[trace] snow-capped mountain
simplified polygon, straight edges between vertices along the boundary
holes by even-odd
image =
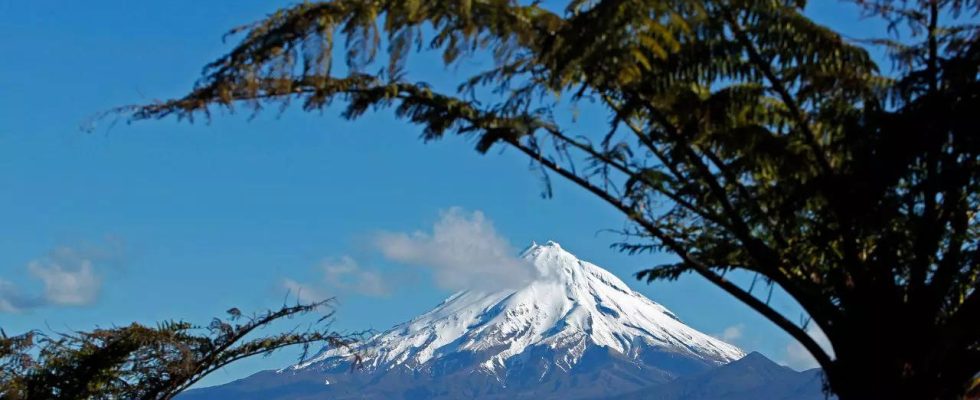
[[[353,354],[341,349],[327,349],[308,361],[274,372],[261,373],[236,383],[235,398],[280,398],[301,399],[332,398],[533,398],[601,398],[629,392],[722,365],[744,357],[742,350],[684,325],[672,312],[629,288],[622,280],[598,266],[578,259],[555,242],[530,246],[520,256],[538,270],[538,277],[521,288],[491,292],[465,291],[454,294],[429,312],[363,342],[355,351],[362,358],[362,368],[352,370]]]
[[[633,359],[652,349],[713,365],[725,363],[741,358],[744,354],[737,348],[686,326],[670,311],[629,288],[623,281],[596,265],[580,260],[553,241],[542,245],[533,244],[522,255],[538,269],[540,278],[519,289],[487,293],[467,291],[456,293],[434,309],[370,340],[360,349],[367,371],[403,368],[414,370],[424,369],[447,357],[462,353],[474,355],[474,370],[504,378],[508,360],[531,350],[541,350],[555,354],[543,367],[545,375],[551,370],[567,371],[573,369],[589,348],[604,348]],[[330,350],[291,370],[329,367],[349,361],[342,351]]]

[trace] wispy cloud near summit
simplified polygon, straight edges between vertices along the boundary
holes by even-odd
[[[427,230],[419,230],[412,232],[379,232],[370,237],[370,253],[378,254],[388,261],[417,267],[430,272],[437,286],[451,290],[493,291],[520,287],[539,276],[539,272],[533,265],[519,257],[516,249],[496,231],[491,220],[480,211],[469,212],[459,207],[453,207],[440,212],[438,220]],[[281,286],[302,301],[316,301],[332,295],[350,293],[374,297],[384,297],[390,295],[396,286],[391,282],[392,270],[385,273],[380,269],[363,266],[357,259],[346,255],[338,258],[324,258],[316,267],[318,278],[309,282],[302,282],[292,279],[282,279]]]
[[[534,278],[536,271],[531,265],[518,257],[515,250],[506,239],[500,236],[489,219],[480,211],[467,212],[460,208],[456,207],[442,211],[439,219],[432,227],[431,232],[418,231],[411,233],[399,233],[385,232],[377,235],[374,242],[385,258],[389,260],[421,267],[431,270],[438,285],[447,289],[460,290],[468,289],[483,290],[494,290],[519,286]]]

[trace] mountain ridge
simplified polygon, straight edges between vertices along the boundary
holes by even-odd
[[[371,338],[355,348],[363,363],[352,372],[354,354],[342,349],[325,349],[306,361],[275,371],[263,372],[226,385],[191,391],[181,399],[235,399],[451,399],[465,397],[484,399],[580,398],[593,399],[626,395],[712,371],[745,357],[745,353],[736,347],[691,328],[663,306],[630,289],[621,279],[597,265],[579,259],[552,241],[531,245],[519,255],[538,276],[521,287],[495,291],[465,291],[454,294],[431,310]]]
[[[639,345],[647,344],[691,356],[712,365],[722,364],[741,358],[744,354],[740,349],[684,325],[672,312],[632,290],[616,276],[594,264],[580,260],[552,240],[542,244],[532,243],[520,256],[538,271],[539,277],[522,288],[494,292],[464,291],[453,294],[434,309],[368,340],[358,348],[365,368],[371,370],[404,364],[413,369],[445,353],[472,352],[487,355],[481,365],[486,372],[493,373],[510,358],[530,347],[541,345],[568,350],[555,366],[562,369],[571,368],[581,356],[581,345],[593,345],[612,349],[627,355]],[[343,349],[326,351],[290,369],[308,368],[318,363],[346,362]]]
[[[823,382],[822,371],[818,368],[801,371],[796,371],[788,367],[779,365],[757,352],[752,352],[743,358],[707,371],[679,378],[675,380],[611,398],[613,400],[753,400],[757,399],[778,400],[821,400],[834,399],[823,394]]]

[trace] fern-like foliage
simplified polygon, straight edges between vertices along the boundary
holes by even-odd
[[[230,33],[241,39],[232,51],[206,66],[200,82],[183,98],[120,109],[135,119],[208,116],[214,108],[282,106],[298,101],[306,111],[321,110],[337,100],[345,105],[343,117],[354,119],[373,109],[393,109],[395,114],[422,127],[424,141],[456,133],[473,137],[480,153],[499,146],[522,152],[545,172],[571,181],[618,209],[629,222],[622,251],[665,251],[677,255],[677,262],[640,272],[640,278],[673,279],[687,272],[697,273],[756,310],[802,343],[824,368],[831,389],[842,398],[940,398],[959,395],[980,367],[980,295],[975,293],[980,273],[977,213],[980,206],[980,99],[977,0],[855,1],[869,18],[884,18],[894,31],[885,39],[851,40],[805,17],[803,0],[572,0],[563,8],[505,0],[337,0],[300,3]],[[806,334],[804,327],[770,307],[766,299],[724,278],[728,270],[750,271],[765,285],[776,285],[795,299],[830,339],[835,358]],[[449,68],[466,59],[491,60],[486,70],[460,80],[456,91],[441,91],[411,79],[406,58],[419,51],[436,51]],[[608,131],[593,132],[560,122],[556,109],[588,100],[611,121]],[[881,67],[868,55],[867,46],[885,46],[895,65]]]
[[[171,399],[207,375],[233,362],[257,355],[266,355],[288,346],[302,345],[304,359],[311,344],[350,348],[359,335],[355,334],[341,334],[328,330],[329,313],[307,329],[290,331],[269,335],[258,335],[257,331],[277,321],[323,309],[331,305],[329,301],[289,306],[259,314],[243,315],[237,308],[229,309],[227,318],[216,318],[205,327],[181,321],[165,321],[154,327],[134,323],[127,326],[53,335],[35,332],[12,336],[0,331],[0,399],[10,400],[33,399],[126,399],[154,400]]]

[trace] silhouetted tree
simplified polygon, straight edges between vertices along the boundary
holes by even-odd
[[[279,320],[320,310],[329,304],[325,301],[308,304],[299,304],[260,314],[248,316],[233,308],[224,319],[215,318],[207,327],[178,321],[165,322],[152,327],[134,323],[128,326],[55,335],[33,332],[10,337],[0,330],[0,400],[45,399],[138,399],[142,400],[171,399],[207,375],[233,362],[256,355],[267,355],[286,346],[302,345],[305,358],[309,344],[322,344],[333,347],[349,347],[357,335],[344,335],[327,330],[329,313],[307,329],[262,336],[256,332]]]
[[[297,4],[231,32],[242,40],[226,55],[207,65],[201,81],[183,98],[124,109],[135,120],[172,116],[189,118],[238,104],[254,109],[298,101],[305,111],[322,110],[336,100],[347,104],[342,116],[353,120],[371,109],[392,108],[396,115],[423,127],[423,140],[439,139],[448,132],[472,136],[480,153],[498,146],[524,153],[545,172],[569,180],[618,209],[628,220],[626,252],[669,250],[678,261],[639,272],[640,279],[674,279],[687,272],[697,273],[769,319],[805,346],[824,369],[831,390],[843,399],[894,398],[934,399],[961,396],[980,367],[980,296],[976,293],[980,256],[977,215],[980,198],[980,89],[978,82],[977,0],[856,1],[867,16],[888,21],[889,38],[853,41],[803,16],[804,0],[570,0],[564,9],[505,0],[338,0]],[[459,81],[458,89],[442,91],[411,79],[405,64],[410,52],[439,51],[446,67],[467,59],[489,60],[487,69]],[[832,342],[834,358],[806,333],[806,321],[796,322],[769,306],[765,292],[759,295],[724,278],[728,270],[746,270],[792,296]],[[609,118],[609,130],[584,131],[555,110],[586,102]],[[866,46],[884,46],[894,65],[885,73],[867,53]]]

